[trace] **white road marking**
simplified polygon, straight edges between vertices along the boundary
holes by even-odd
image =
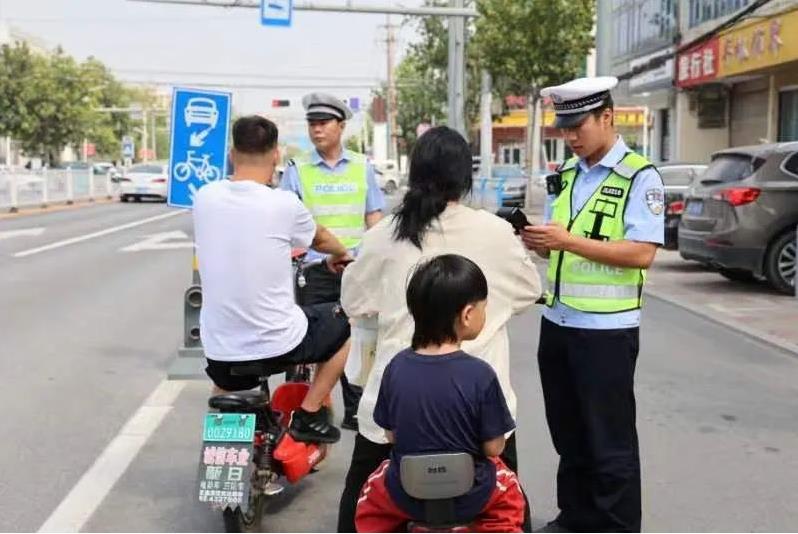
[[[176,399],[186,385],[185,381],[165,381],[160,383],[145,401],[129,419],[118,434],[108,445],[40,528],[37,532],[79,532],[94,513],[172,408]]]
[[[120,252],[137,252],[151,250],[167,250],[193,248],[194,244],[192,241],[187,241],[188,236],[185,232],[177,230],[178,231],[165,232],[152,235],[137,243],[120,249]],[[171,240],[183,240],[174,242]]]
[[[6,239],[10,239],[18,237],[33,237],[41,235],[46,229],[42,227],[37,228],[31,228],[15,230],[5,231],[0,231],[0,241]]]
[[[43,246],[19,252],[13,255],[16,258],[21,258],[71,245],[136,227],[153,222],[177,216],[187,212],[184,210],[171,212],[140,220],[88,234],[60,241]]]

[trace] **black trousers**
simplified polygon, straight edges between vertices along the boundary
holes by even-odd
[[[641,488],[638,438],[636,428],[636,407],[633,389],[635,367],[639,349],[639,329],[595,330],[562,327],[544,318],[542,322],[538,358],[547,419],[554,446],[560,458],[557,476],[558,522],[569,530],[599,532],[639,532],[641,528]]]
[[[300,304],[304,306],[332,302],[338,302],[340,298],[342,275],[330,272],[324,264],[313,264],[305,268],[304,273],[306,284],[304,288],[300,288],[299,293]],[[345,418],[350,419],[356,416],[360,399],[362,395],[362,388],[349,383],[345,375],[342,375],[340,380],[345,413]]]
[[[346,478],[345,485],[339,505],[338,532],[355,532],[355,513],[360,491],[368,478],[384,460],[389,458],[392,445],[388,444],[377,444],[357,433],[350,466]],[[515,433],[507,441],[501,458],[510,469],[517,473],[518,466]],[[524,493],[525,505],[525,512],[523,528],[523,532],[531,532],[531,509],[527,498]]]

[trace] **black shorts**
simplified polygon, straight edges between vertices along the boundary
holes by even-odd
[[[290,352],[283,355],[256,361],[267,361],[271,363],[284,363],[287,367],[293,365],[325,362],[332,358],[348,340],[350,336],[350,327],[348,318],[337,303],[325,303],[301,307],[308,320],[308,329],[300,344]],[[259,385],[258,376],[240,376],[231,374],[231,369],[236,365],[253,363],[252,361],[238,362],[222,361],[207,359],[206,373],[218,388],[228,391],[240,391],[252,389]]]

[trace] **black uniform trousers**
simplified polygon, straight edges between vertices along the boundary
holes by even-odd
[[[367,479],[379,466],[382,462],[390,457],[391,444],[377,444],[357,433],[351,461],[340,502],[337,531],[342,533],[355,532],[355,519],[356,507],[360,492]],[[515,432],[511,437],[507,439],[504,451],[500,457],[510,469],[517,473],[518,465]],[[531,508],[524,492],[525,508],[524,522],[522,528],[524,532],[531,532]]]
[[[342,275],[333,273],[322,262],[306,266],[304,273],[306,284],[304,288],[300,288],[299,293],[300,305],[310,305],[332,302],[338,302],[340,298]],[[346,420],[356,416],[360,399],[362,395],[362,388],[349,383],[345,375],[340,378]]]
[[[641,528],[641,489],[638,438],[636,428],[636,407],[633,389],[635,368],[639,347],[639,328],[608,330],[597,330],[563,327],[543,318],[538,357],[547,420],[554,446],[560,458],[557,476],[558,523],[569,530],[595,532],[639,532]]]

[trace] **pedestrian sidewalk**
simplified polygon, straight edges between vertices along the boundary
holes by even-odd
[[[648,273],[645,295],[668,302],[707,319],[790,353],[798,357],[798,298],[783,295],[775,291],[763,282],[744,283],[731,281],[695,262],[683,260],[677,251],[659,250],[654,264]],[[542,223],[542,204],[545,194],[544,190],[533,187],[531,191],[531,205],[525,211],[531,223]],[[545,276],[545,265],[540,265],[541,276]]]
[[[664,300],[704,317],[798,356],[798,299],[778,293],[763,282],[744,283],[731,281],[695,262],[683,260],[677,251],[659,250],[654,266],[649,270],[649,280],[646,286],[646,293],[650,296]]]

